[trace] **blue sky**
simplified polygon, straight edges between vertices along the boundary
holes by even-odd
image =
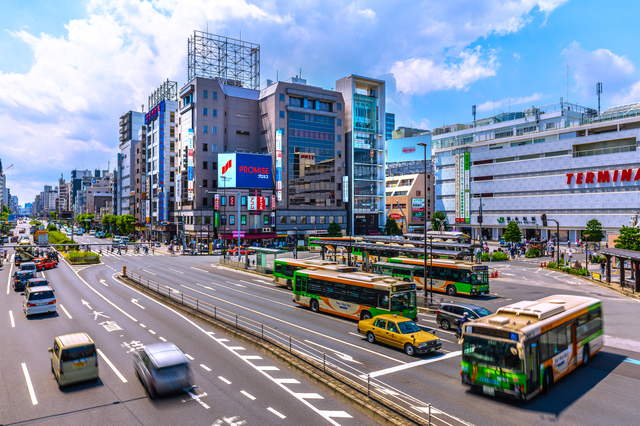
[[[261,44],[261,80],[289,77],[300,73],[310,84],[331,89],[338,78],[354,73],[387,80],[387,110],[396,114],[396,125],[432,128],[445,124],[471,122],[471,106],[477,104],[479,119],[499,112],[552,103],[567,97],[567,64],[569,68],[569,102],[597,108],[595,82],[603,82],[602,108],[640,100],[640,81],[637,18],[640,13],[640,1],[626,1],[558,0],[343,1],[157,0],[94,0],[82,2],[60,1],[4,2],[0,36],[0,156],[4,167],[15,164],[7,174],[9,187],[22,203],[30,202],[45,184],[55,184],[62,173],[67,180],[72,168],[114,168],[118,146],[118,116],[130,109],[138,110],[149,94],[167,78],[186,84],[186,40],[195,29],[238,38]]]

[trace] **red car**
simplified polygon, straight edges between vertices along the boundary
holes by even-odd
[[[57,267],[58,263],[57,261],[47,258],[36,258],[32,261],[36,264],[36,270],[39,271],[43,271],[46,269],[51,269]]]
[[[255,250],[251,248],[243,247],[241,247],[240,252],[241,255],[245,255],[247,254],[251,255],[255,253]],[[228,250],[228,252],[232,255],[236,255],[238,254],[238,250],[239,249],[236,248]]]

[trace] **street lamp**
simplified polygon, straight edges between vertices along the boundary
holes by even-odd
[[[427,259],[427,234],[426,211],[426,206],[427,184],[427,144],[422,142],[417,145],[422,146],[424,150],[424,177],[423,196],[424,204],[423,208],[424,234],[424,242],[423,246],[424,250],[423,256],[424,260],[424,270],[426,273],[427,267],[426,263]],[[423,287],[423,299],[426,304],[426,280],[424,280]],[[431,267],[429,271],[431,277],[432,273]],[[431,250],[432,253],[432,247]],[[432,259],[431,262],[432,265]],[[432,285],[431,288],[432,291]]]
[[[227,225],[228,223],[226,219],[226,181],[232,177],[228,177],[222,176],[219,178],[223,180],[223,197],[225,197],[225,202],[223,205],[223,216],[225,220],[225,233],[223,236],[223,258],[226,259],[226,231],[228,230]],[[241,201],[240,199],[237,200],[239,204],[240,206]],[[238,246],[238,254],[239,252],[240,248]],[[240,222],[240,217],[238,219]],[[221,221],[222,223],[222,219],[221,217]]]
[[[294,258],[297,259],[297,248],[298,242],[297,231],[297,227],[294,227],[294,239],[295,237],[294,246]]]

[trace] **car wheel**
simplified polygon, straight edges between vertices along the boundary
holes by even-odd
[[[367,332],[366,336],[369,343],[375,343],[376,340],[374,335],[371,331]]]
[[[590,351],[588,343],[583,349],[583,356],[582,363],[582,367],[586,367],[589,362],[590,358]]]
[[[446,291],[448,296],[455,296],[456,294],[456,287],[451,285],[447,287]]]
[[[414,356],[415,354],[415,348],[412,344],[408,343],[407,343],[404,348],[406,354],[410,356]]]
[[[368,311],[366,311],[362,313],[361,320],[367,320],[372,318],[372,314]]]
[[[442,319],[440,325],[443,330],[448,330],[450,328],[450,324],[448,320],[444,319]]]
[[[288,290],[292,290],[292,280],[287,280],[287,288]]]
[[[313,312],[318,313],[319,311],[319,304],[317,300],[318,299],[311,299],[310,304],[310,308]]]
[[[158,398],[158,394],[156,390],[153,386],[154,385],[150,385],[147,389],[149,396],[152,399],[156,399]]]

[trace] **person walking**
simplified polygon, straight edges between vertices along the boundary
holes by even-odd
[[[567,241],[569,252],[571,249],[571,241],[569,238]]]

